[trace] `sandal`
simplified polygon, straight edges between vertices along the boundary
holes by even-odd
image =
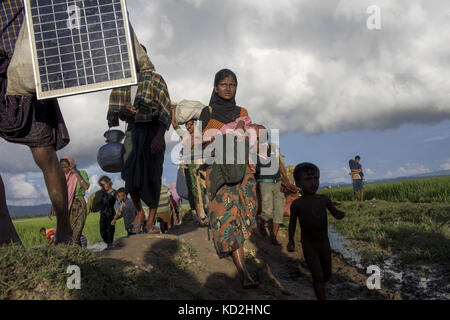
[[[146,227],[143,228],[143,232],[147,234],[160,234],[161,232],[160,230],[153,226],[149,229],[144,228]]]
[[[133,234],[141,234],[145,231],[143,231],[144,227],[144,222],[143,222],[136,224],[132,223],[132,225],[130,229],[130,233]]]

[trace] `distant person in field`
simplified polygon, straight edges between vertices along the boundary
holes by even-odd
[[[115,209],[115,204],[117,199],[117,195],[116,191],[112,187],[112,183],[111,179],[107,176],[102,176],[99,181],[99,185],[101,186],[102,190],[102,207],[100,211],[100,233],[103,240],[107,245],[108,249],[113,246],[115,227],[112,223],[116,214]]]
[[[40,231],[41,235],[45,237],[48,241],[45,245],[45,247],[48,247],[52,245],[55,241],[56,232],[56,228],[47,229],[45,228],[41,228]]]
[[[87,206],[84,196],[90,185],[87,172],[83,170],[79,171],[76,166],[76,162],[74,158],[67,155],[60,160],[60,165],[65,175],[68,192],[68,206],[70,222],[72,230],[72,235],[74,243],[81,246],[81,242],[80,238],[82,234],[87,216]],[[54,211],[52,207],[49,213],[50,220]]]
[[[320,194],[316,194],[319,186],[320,171],[318,167],[311,163],[302,163],[297,165],[294,171],[295,184],[302,189],[303,195],[292,202],[289,226],[289,241],[287,247],[289,252],[295,251],[295,244],[294,237],[298,218],[301,229],[301,241],[304,257],[312,275],[314,290],[317,298],[321,300],[326,300],[326,295],[325,284],[330,278],[332,271],[331,249],[328,234],[327,208],[336,219],[340,219],[344,218],[345,214],[336,208],[328,196]]]
[[[354,190],[355,201],[358,201],[358,191],[360,194],[360,200],[362,203],[364,199],[363,188],[364,172],[363,174],[362,166],[360,163],[360,156],[356,156],[354,160],[352,158],[349,162],[349,166],[351,171],[349,174],[351,175],[352,179],[353,190]]]
[[[117,220],[123,217],[124,221],[124,225],[129,237],[131,234],[135,234],[131,232],[132,225],[137,215],[137,211],[132,200],[129,199],[127,194],[125,188],[121,188],[117,190],[117,198],[119,201],[119,207],[117,212],[111,224],[115,226]]]

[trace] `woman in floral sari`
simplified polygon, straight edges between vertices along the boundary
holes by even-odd
[[[222,258],[231,255],[235,264],[243,279],[242,284],[245,289],[257,288],[260,284],[253,279],[247,269],[244,258],[244,243],[250,236],[256,225],[255,219],[257,206],[256,183],[253,175],[255,171],[248,163],[243,165],[236,164],[228,165],[208,165],[206,172],[206,185],[209,198],[209,209],[210,225],[213,232],[213,239],[218,256]],[[214,88],[209,106],[204,108],[200,117],[203,127],[203,134],[204,148],[214,140],[218,140],[216,134],[224,126],[241,117],[248,116],[247,110],[236,105],[235,98],[237,83],[236,76],[231,70],[225,69],[218,72],[215,77]],[[236,128],[245,131],[244,122],[240,121]],[[216,141],[213,144],[216,151],[224,146]],[[228,179],[232,176],[236,177],[233,182]]]

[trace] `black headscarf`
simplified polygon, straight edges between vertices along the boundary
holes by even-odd
[[[203,123],[203,127],[205,128],[210,119],[215,119],[221,122],[226,124],[235,121],[240,115],[241,111],[241,107],[237,106],[234,95],[230,100],[223,99],[219,95],[213,90],[209,104],[212,108],[212,114],[211,114],[208,106],[204,108],[201,114],[200,119]],[[215,81],[215,87],[222,80],[230,75],[237,81],[236,75],[232,71],[227,69],[223,69],[216,74]]]

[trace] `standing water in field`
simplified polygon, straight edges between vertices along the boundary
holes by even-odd
[[[332,250],[348,263],[356,267],[361,272],[365,274],[367,269],[371,265],[375,265],[379,267],[381,271],[381,285],[395,291],[401,292],[403,299],[422,300],[427,299],[450,300],[450,277],[448,265],[430,264],[421,265],[417,264],[406,265],[401,263],[399,258],[395,255],[383,261],[364,261],[360,252],[352,243],[336,231],[334,227],[330,224],[329,229],[329,237]]]

